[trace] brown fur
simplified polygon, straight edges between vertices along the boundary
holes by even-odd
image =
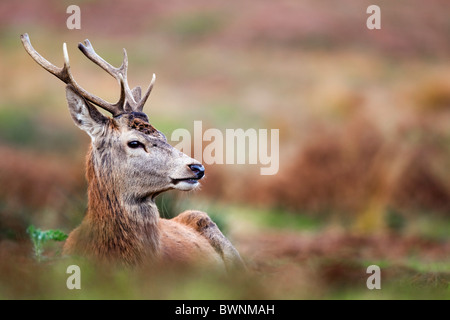
[[[156,132],[156,130],[153,126],[141,119],[135,118],[131,121],[130,122],[130,128],[135,129],[145,134],[151,134],[155,132]]]
[[[237,268],[246,268],[240,257],[238,252],[227,238],[222,233],[217,226],[205,212],[189,210],[182,213],[172,219],[179,223],[186,225],[197,232],[203,237],[207,239],[212,246],[221,257],[225,264],[225,267],[229,270]]]
[[[135,265],[160,261],[172,263],[203,264],[208,263],[221,264],[221,258],[207,239],[200,234],[190,225],[190,221],[184,221],[184,219],[161,219],[156,205],[143,206],[139,209],[146,213],[140,212],[133,214],[133,209],[121,205],[108,179],[96,175],[91,147],[88,154],[87,169],[88,191],[88,209],[82,224],[71,233],[64,246],[64,253],[85,256],[100,262],[118,262],[125,265]],[[205,213],[199,213],[197,221],[204,221],[206,217],[212,222]]]
[[[82,224],[70,234],[64,247],[65,253],[86,256],[102,261],[120,261],[128,265],[140,264],[144,259],[158,256],[160,247],[157,211],[148,209],[149,215],[132,215],[121,205],[113,187],[108,180],[108,176],[97,176],[95,168],[92,147],[88,154],[87,166],[88,194],[88,209]]]
[[[186,226],[174,220],[160,219],[159,223],[161,235],[161,256],[164,261],[173,262],[179,262],[191,264],[193,263],[208,264],[221,264],[221,258],[210,244],[207,239],[203,237],[198,233]]]

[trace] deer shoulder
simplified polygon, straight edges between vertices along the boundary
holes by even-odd
[[[243,268],[244,265],[238,252],[227,238],[223,234],[218,227],[206,213],[204,212],[192,210],[188,210],[180,214],[176,217],[173,220],[185,225],[199,233],[203,237],[208,240],[210,244],[221,257],[228,271],[236,268]]]

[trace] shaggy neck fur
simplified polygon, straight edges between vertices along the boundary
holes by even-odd
[[[160,253],[160,236],[158,227],[159,213],[155,203],[150,200],[144,202],[132,199],[124,199],[124,195],[118,194],[117,182],[114,178],[113,164],[107,154],[102,158],[96,157],[91,147],[88,154],[87,161],[88,199],[88,208],[86,216],[79,229],[79,238],[82,248],[76,248],[83,253],[103,261],[120,261],[126,265],[135,265],[147,260],[154,261]]]

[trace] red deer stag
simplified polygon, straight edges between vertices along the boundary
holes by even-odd
[[[63,250],[65,254],[82,256],[101,262],[116,262],[130,266],[156,262],[207,263],[219,264],[228,270],[235,267],[242,267],[243,263],[237,251],[206,213],[197,211],[186,211],[171,220],[160,218],[158,209],[155,203],[155,197],[162,192],[173,189],[187,191],[195,189],[204,175],[204,167],[198,162],[168,144],[165,136],[150,124],[147,115],[141,111],[153,87],[155,75],[143,96],[140,87],[130,89],[127,80],[128,59],[125,49],[122,65],[117,68],[108,63],[97,54],[88,40],[78,46],[84,55],[117,80],[120,85],[120,97],[117,103],[110,103],[84,90],[74,79],[70,69],[69,59],[65,42],[63,47],[64,59],[64,66],[60,68],[47,61],[32,47],[28,35],[24,34],[21,39],[26,51],[40,66],[61,80],[66,84],[66,96],[70,113],[76,125],[90,135],[91,143],[87,158],[88,208],[85,217],[78,227],[70,233]],[[106,117],[93,106],[95,105],[111,113],[112,117]]]

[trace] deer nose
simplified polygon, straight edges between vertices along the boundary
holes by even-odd
[[[201,179],[204,175],[205,169],[203,165],[199,164],[192,164],[188,167],[196,174],[196,178],[199,179]]]

